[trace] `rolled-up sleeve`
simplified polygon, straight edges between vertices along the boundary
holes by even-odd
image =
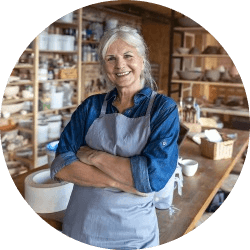
[[[167,183],[176,169],[178,157],[178,147],[177,142],[179,134],[179,118],[177,105],[172,101],[167,101],[152,115],[151,122],[151,134],[147,144],[141,154],[130,158],[132,172],[136,189],[141,192],[147,193],[155,191],[160,191]]]
[[[52,179],[60,181],[59,179],[54,176],[64,167],[78,160],[76,156],[77,151],[81,147],[83,143],[84,133],[84,121],[86,117],[86,109],[84,108],[84,104],[81,104],[72,115],[70,122],[67,125],[61,134],[58,146],[56,153],[56,157],[53,162],[52,162],[50,171],[51,177]]]

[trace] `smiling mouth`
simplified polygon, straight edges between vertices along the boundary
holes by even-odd
[[[129,75],[131,72],[132,71],[127,71],[129,72],[116,73],[116,76],[120,77],[123,76]]]

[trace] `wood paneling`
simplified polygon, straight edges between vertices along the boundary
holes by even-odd
[[[167,91],[168,77],[169,52],[169,30],[170,26],[168,25],[157,22],[153,22],[143,18],[142,23],[142,34],[145,40],[149,50],[149,58],[150,62],[154,62],[160,64],[161,66],[161,83],[159,87],[160,91],[161,90]]]

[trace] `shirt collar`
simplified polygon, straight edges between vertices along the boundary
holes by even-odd
[[[145,87],[139,91],[134,97],[134,102],[135,104],[139,102],[144,96],[148,98],[150,98],[152,91],[153,90],[149,87]],[[114,100],[114,99],[118,94],[117,89],[115,88],[109,92],[107,97],[107,101],[111,100],[110,99]]]

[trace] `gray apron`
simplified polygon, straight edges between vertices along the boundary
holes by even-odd
[[[150,193],[145,197],[131,194],[112,188],[103,188],[83,187],[74,185],[72,193],[67,209],[63,224],[63,233],[77,240],[87,244],[103,248],[114,249],[138,249],[147,248],[159,245],[159,234],[158,223],[154,203],[154,192]],[[104,151],[114,155],[125,157],[129,157],[139,155],[145,146],[150,135],[150,113],[156,92],[152,92],[151,98],[145,116],[134,118],[129,118],[120,113],[106,114],[107,101],[106,99],[108,95],[106,95],[101,112],[100,117],[96,119],[90,127],[85,138],[88,146],[94,149]]]

